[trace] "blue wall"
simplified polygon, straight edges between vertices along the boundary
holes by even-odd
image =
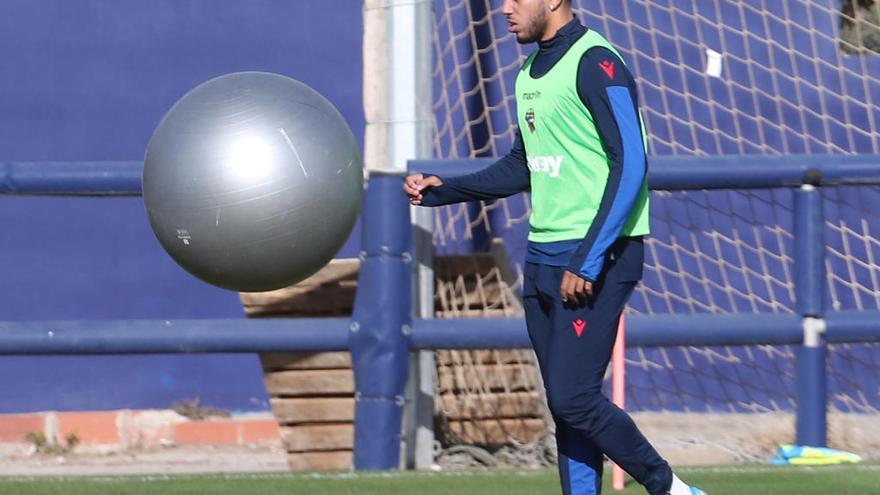
[[[190,88],[216,75],[243,70],[261,70],[282,73],[311,85],[337,106],[362,144],[364,121],[362,110],[362,21],[360,0],[334,0],[332,12],[324,2],[280,0],[116,0],[71,2],[67,0],[3,0],[0,9],[0,161],[141,160],[153,129],[170,106]],[[237,294],[208,286],[185,273],[163,252],[151,232],[139,198],[57,198],[0,196],[0,320],[245,317]],[[259,363],[255,355],[206,355],[202,356],[0,357],[0,413],[27,411],[167,407],[177,400],[199,396],[208,405],[239,411],[268,410]],[[341,255],[350,255],[355,250],[350,244]]]

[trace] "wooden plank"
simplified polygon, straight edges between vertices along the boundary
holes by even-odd
[[[449,421],[446,426],[449,433],[455,441],[468,444],[488,445],[493,444],[509,444],[513,438],[520,442],[532,442],[550,433],[542,419],[502,419],[500,420],[463,420]]]
[[[323,317],[350,316],[354,310],[354,300],[356,289],[354,288],[344,290],[328,289],[323,288],[319,291],[310,292],[296,296],[295,300],[271,305],[259,306],[249,306],[245,308],[245,313],[251,317],[285,316],[312,317]]]
[[[324,288],[330,289],[343,288],[347,289],[356,288],[357,284],[355,279],[350,280],[341,280],[319,284],[302,285],[305,283],[290,287],[267,292],[241,293],[240,299],[245,306],[255,308],[285,304],[297,298]]]
[[[448,393],[440,395],[441,414],[451,420],[472,419],[527,418],[543,418],[543,407],[538,392],[515,392],[513,393],[472,395],[463,393],[459,395]]]
[[[438,366],[455,366],[463,363],[470,364],[506,364],[533,363],[533,355],[531,351],[519,349],[509,350],[504,349],[500,350],[436,350],[435,357]]]
[[[259,308],[277,306],[291,303],[297,298],[302,296],[324,288],[330,288],[355,289],[357,284],[355,280],[349,281],[338,281],[329,283],[310,285],[301,285],[267,292],[241,293],[240,296],[242,303],[246,308]]]
[[[270,301],[285,297],[298,288],[311,287],[335,283],[346,280],[356,280],[359,269],[359,260],[356,258],[349,258],[345,259],[333,259],[316,273],[302,281],[292,286],[276,290],[270,291],[251,293],[241,293],[242,302],[248,303],[254,301]]]
[[[352,370],[340,369],[338,370],[298,370],[278,371],[266,374],[264,380],[268,393],[272,396],[286,396],[290,397],[313,396],[326,396],[353,395],[355,391],[353,374]]]
[[[354,424],[305,424],[291,427],[281,427],[281,433],[283,442],[287,452],[301,452],[328,451],[348,449],[353,449],[354,439]]]
[[[264,371],[290,370],[313,369],[351,369],[351,363],[350,352],[321,352],[317,353],[303,352],[265,353],[259,354]]]
[[[353,453],[349,450],[340,450],[342,451],[321,452],[289,453],[287,457],[290,468],[294,471],[326,471],[351,470],[353,463]]]
[[[435,276],[443,278],[453,278],[456,276],[464,274],[486,273],[495,267],[495,259],[490,253],[473,253],[475,254],[460,255],[438,256],[434,257],[434,266]]]
[[[332,261],[317,273],[296,285],[272,291],[253,293],[240,293],[240,299],[248,316],[252,317],[285,315],[298,316],[342,316],[351,313],[356,290],[359,259],[337,259]]]
[[[246,315],[250,317],[277,317],[281,316],[304,317],[329,317],[350,316],[352,312],[356,287],[321,287],[309,292],[291,294],[288,298],[271,303],[267,302],[256,305],[244,305]]]
[[[267,302],[257,305],[251,305],[245,306],[245,311],[248,316],[253,317],[280,316],[318,317],[347,316],[352,314],[356,290],[356,286],[321,286],[308,291],[293,293],[287,298],[271,303]]]
[[[354,398],[324,398],[320,399],[308,398],[294,398],[286,399],[270,398],[273,411],[280,425],[313,422],[325,423],[330,422],[354,421]]]
[[[441,367],[437,368],[438,378],[438,388],[440,392],[461,391],[513,391],[532,390],[536,389],[535,371],[532,367],[516,364],[502,364],[500,365],[470,365],[450,367]]]

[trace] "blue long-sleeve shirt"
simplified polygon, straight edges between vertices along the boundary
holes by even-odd
[[[600,207],[583,239],[546,243],[529,242],[526,261],[559,266],[568,266],[568,270],[594,282],[602,268],[605,252],[619,235],[631,211],[637,191],[632,188],[641,186],[646,173],[646,166],[635,82],[632,75],[616,54],[604,47],[594,47],[584,52],[579,63],[576,84],[579,97],[592,116],[608,158],[609,171]],[[465,201],[503,198],[529,189],[530,177],[522,136],[518,129],[511,152],[485,169],[464,176],[443,178],[443,186],[424,190],[422,204],[428,207]],[[538,54],[532,64],[530,75],[537,78],[550,71],[576,41],[587,31],[575,18],[558,31],[554,38],[539,42]],[[607,71],[609,60],[617,70]]]

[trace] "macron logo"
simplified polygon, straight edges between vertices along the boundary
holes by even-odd
[[[602,69],[607,74],[610,79],[614,79],[615,68],[614,63],[608,60],[605,60],[599,64]]]
[[[527,158],[528,167],[532,172],[539,173],[547,173],[552,178],[558,178],[564,158],[563,156],[531,156]]]

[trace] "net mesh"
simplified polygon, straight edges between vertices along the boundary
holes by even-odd
[[[880,59],[873,56],[851,56],[880,48],[879,6],[848,8],[836,0],[709,0],[705,1],[663,0],[576,0],[576,13],[586,25],[601,32],[618,47],[638,80],[642,110],[649,130],[650,147],[655,154],[814,153],[839,152],[877,153],[880,149],[878,129],[880,92]],[[438,157],[493,156],[507,152],[515,132],[514,75],[531,46],[519,46],[507,29],[499,0],[435,0],[435,104],[436,126],[435,153]]]
[[[617,46],[638,80],[640,106],[648,129],[651,155],[880,153],[880,56],[880,7],[872,2],[820,0],[574,0],[576,13],[584,24],[599,31]],[[642,313],[786,313],[794,311],[792,191],[783,189],[652,193],[652,235],[647,243],[645,276],[626,311]],[[500,0],[435,0],[434,63],[435,158],[467,158],[505,155],[516,133],[515,74],[533,46],[520,46],[507,31]],[[791,412],[794,407],[794,349],[786,346],[721,347],[630,348],[627,352],[627,408],[632,411],[693,412]],[[880,199],[877,187],[825,188],[828,284],[827,307],[835,309],[877,309],[880,305],[878,219],[872,212]],[[438,256],[485,252],[492,238],[503,238],[515,274],[521,279],[529,210],[528,197],[521,195],[503,200],[439,208],[435,217],[435,249]],[[876,380],[880,350],[875,344],[830,345],[829,386],[833,411],[875,413],[880,405],[880,386]]]

